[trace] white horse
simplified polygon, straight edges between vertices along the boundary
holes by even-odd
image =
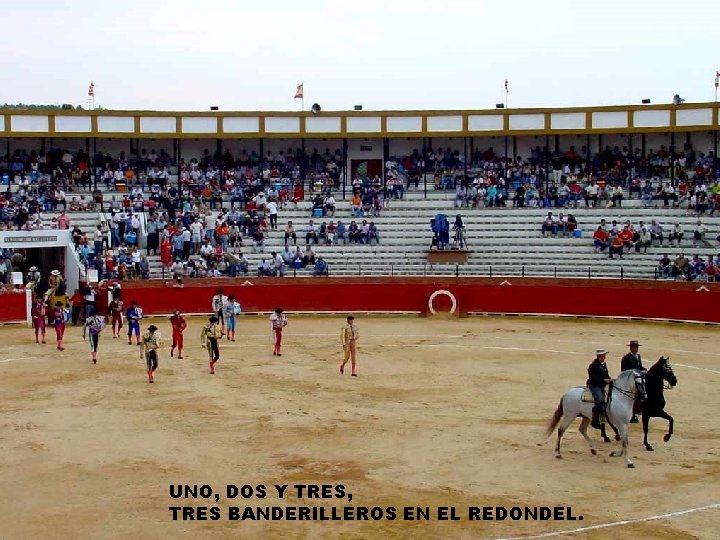
[[[646,399],[645,380],[645,375],[643,371],[635,370],[626,370],[615,379],[607,398],[606,417],[608,421],[616,430],[622,443],[622,450],[611,452],[610,457],[625,457],[628,468],[634,468],[634,464],[627,455],[628,439],[628,426],[633,414],[633,404],[638,397],[642,402]],[[582,402],[583,387],[576,387],[569,390],[563,395],[557,408],[547,427],[546,436],[549,436],[558,424],[557,439],[555,450],[556,458],[563,459],[560,450],[560,443],[562,436],[577,416],[582,418],[579,430],[589,445],[593,455],[598,454],[593,441],[587,434],[587,428],[592,417],[593,402]]]

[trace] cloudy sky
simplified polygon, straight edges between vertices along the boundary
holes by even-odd
[[[317,101],[324,110],[344,110],[361,103],[365,109],[488,109],[505,98],[504,79],[509,79],[509,107],[598,105],[636,103],[647,97],[654,103],[669,102],[676,92],[690,102],[714,100],[714,72],[720,69],[720,0],[547,0],[358,0],[267,0],[248,2],[237,0],[125,0],[119,3],[81,0],[0,0],[6,23],[0,33],[0,102],[86,104],[88,84],[95,81],[97,105],[119,109],[203,110],[217,104],[222,110],[299,110],[301,101],[292,99],[298,83],[305,83],[305,109]]]

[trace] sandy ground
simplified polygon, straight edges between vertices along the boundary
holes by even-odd
[[[169,358],[167,321],[158,322],[166,341],[156,384],[148,385],[137,348],[104,332],[99,364],[93,367],[78,328],[69,328],[65,352],[57,353],[52,342],[37,346],[27,327],[1,327],[0,400],[0,538],[375,538],[496,538],[533,535],[659,515],[720,503],[720,358],[715,327],[649,323],[501,318],[434,320],[407,318],[360,318],[360,377],[339,376],[339,330],[343,319],[291,317],[283,358],[272,357],[266,318],[246,317],[239,322],[239,341],[222,344],[222,359],[215,377],[208,374],[205,352],[199,346],[200,319],[192,319],[186,334],[187,350],[183,360]],[[676,418],[676,434],[668,444],[661,442],[666,424],[658,419],[650,423],[654,454],[641,448],[641,427],[632,425],[630,454],[638,468],[628,470],[620,459],[607,457],[612,445],[601,443],[601,455],[592,457],[574,425],[564,439],[564,461],[553,458],[554,437],[544,438],[544,427],[566,389],[582,383],[595,347],[608,347],[610,372],[616,374],[630,338],[641,339],[646,364],[665,353],[673,360],[680,385],[666,394],[668,411]],[[399,514],[395,521],[228,521],[228,506],[395,506]],[[575,533],[572,538],[718,538],[720,507],[667,518]],[[584,521],[468,521],[468,506],[567,505]],[[271,486],[275,484],[342,484],[353,499],[317,500],[288,494],[281,502]],[[404,521],[402,506],[454,507],[458,507],[459,521]],[[220,521],[172,521],[169,506],[215,506],[223,513]],[[170,484],[210,484],[220,496],[219,501],[171,499]],[[225,485],[268,485],[266,499],[227,499]]]

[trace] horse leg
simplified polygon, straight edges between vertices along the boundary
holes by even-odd
[[[586,417],[582,417],[581,423],[579,427],[579,431],[588,443],[590,447],[590,450],[593,455],[597,455],[597,450],[592,440],[587,433],[587,428],[591,421]]]
[[[628,468],[634,468],[635,466],[633,462],[629,459],[627,449],[628,451],[628,426],[624,424],[620,424],[618,427],[618,432],[621,439],[622,447],[620,451],[615,451],[610,454],[611,457],[624,457],[626,461]]]
[[[649,421],[649,415],[643,411],[642,416],[643,435],[644,433],[643,443],[647,451],[654,451],[654,448],[650,445],[648,441]]]
[[[673,417],[668,414],[663,410],[658,416],[667,420],[669,424],[668,432],[663,437],[664,442],[668,442],[673,435],[673,431],[674,421]]]
[[[603,423],[601,425],[601,436],[604,442],[607,443],[611,442],[611,439],[607,436],[606,429],[605,425],[607,424]]]
[[[563,459],[560,451],[560,445],[561,439],[567,429],[574,419],[574,417],[568,418],[566,414],[562,419],[557,431],[557,440],[555,450],[555,457],[558,459]]]

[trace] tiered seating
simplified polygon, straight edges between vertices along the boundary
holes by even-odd
[[[705,256],[717,253],[715,237],[720,233],[720,218],[702,218],[709,231],[706,237],[710,245],[692,248],[692,227],[698,218],[686,215],[685,209],[643,209],[637,200],[624,201],[622,209],[607,208],[551,209],[554,213],[570,212],[575,215],[584,234],[582,238],[544,238],[539,231],[548,209],[523,208],[454,209],[454,192],[429,190],[425,200],[422,189],[408,192],[404,199],[390,201],[390,208],[373,220],[380,230],[381,244],[371,246],[361,245],[313,246],[313,250],[328,261],[331,275],[456,275],[497,275],[520,276],[524,270],[526,276],[561,277],[621,277],[632,278],[654,278],[657,260],[666,252],[672,257],[683,251],[688,255],[700,254]],[[634,252],[622,259],[609,260],[606,254],[595,253],[592,246],[592,233],[602,218],[621,222],[658,219],[664,226],[667,233],[675,222],[683,223],[686,233],[682,248],[652,246],[646,254]],[[429,225],[430,219],[438,213],[446,213],[452,222],[457,213],[462,214],[467,230],[467,240],[472,251],[468,263],[457,268],[453,265],[428,265],[425,259],[432,235]],[[288,204],[280,211],[278,231],[269,231],[265,243],[265,254],[283,249],[283,229],[287,220],[292,220],[296,228],[300,249],[304,249],[304,226],[310,218],[310,202],[302,202],[298,205]],[[84,232],[92,233],[100,218],[97,212],[68,212],[72,224],[78,224]],[[315,219],[316,223],[340,219],[347,224],[353,219],[348,203],[340,201],[334,218]],[[250,275],[254,275],[261,253],[252,253],[250,239],[245,239],[244,253],[250,262]],[[149,256],[152,278],[163,278],[163,269],[158,256]],[[107,192],[106,201],[111,196],[122,198],[122,193]],[[45,213],[47,223],[57,213]],[[308,275],[310,270],[298,270],[296,275]]]

